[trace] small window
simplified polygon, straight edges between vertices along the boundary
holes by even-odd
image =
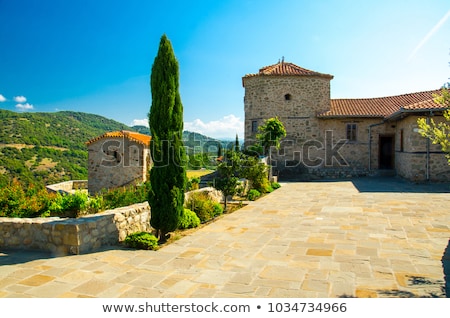
[[[347,140],[350,141],[356,141],[357,139],[357,124],[353,123],[351,124],[347,124],[346,128],[346,132]]]
[[[258,124],[258,123],[255,119],[253,122],[252,120],[252,124],[251,131],[253,132],[257,132]]]
[[[284,97],[286,101],[288,101],[292,99],[292,98],[291,94],[285,94]]]

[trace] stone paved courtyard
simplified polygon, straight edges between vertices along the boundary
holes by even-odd
[[[132,250],[118,247],[91,254],[60,257],[54,257],[41,252],[0,251],[0,297],[274,297],[448,297],[450,293],[445,274],[450,277],[450,210],[449,206],[450,188],[449,184],[419,185],[407,183],[397,179],[366,179],[352,181],[292,183],[284,183],[280,189],[157,251]]]

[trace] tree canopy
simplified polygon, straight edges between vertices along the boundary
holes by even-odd
[[[282,122],[276,117],[264,120],[264,124],[257,128],[259,132],[256,136],[257,140],[260,141],[262,146],[264,150],[264,154],[268,154],[270,149],[273,145],[275,148],[279,149],[280,145],[280,140],[286,136],[286,131],[284,126]]]
[[[430,139],[433,144],[440,144],[442,151],[446,153],[446,157],[450,166],[450,109],[447,109],[443,114],[445,121],[439,122],[435,122],[431,117],[428,122],[426,118],[419,118],[417,122],[420,129],[420,134],[424,137]],[[450,93],[448,86],[442,88],[440,95],[435,95],[434,101],[439,104],[445,107],[450,107]]]

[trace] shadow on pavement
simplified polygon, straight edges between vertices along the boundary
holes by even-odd
[[[450,239],[444,252],[442,259],[442,263],[444,275],[445,283],[445,294],[447,298],[450,298]]]
[[[0,249],[0,266],[5,265],[10,265],[21,264],[33,261],[61,257],[70,257],[76,255],[59,255],[52,253],[48,251],[36,250],[28,250],[12,249],[7,248],[3,249]],[[89,253],[81,254],[83,255],[106,251],[109,250],[134,250],[117,244],[112,246],[105,246],[98,249]]]
[[[435,183],[429,182],[419,183],[415,183],[402,179],[398,177],[362,177],[350,180],[359,192],[386,192],[390,193],[394,192],[403,193],[450,193],[450,183]]]
[[[6,249],[2,249],[0,252],[0,266],[5,265],[12,265],[16,264],[25,263],[36,260],[41,259],[46,259],[53,258],[52,253],[48,252],[36,250],[22,250]]]

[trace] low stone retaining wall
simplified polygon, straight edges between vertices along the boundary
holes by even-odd
[[[6,248],[23,249],[37,249],[51,252],[56,255],[82,254],[92,252],[104,246],[115,245],[124,240],[128,234],[140,231],[151,231],[150,222],[150,208],[147,202],[98,213],[73,219],[56,217],[44,218],[0,218],[0,247]]]

